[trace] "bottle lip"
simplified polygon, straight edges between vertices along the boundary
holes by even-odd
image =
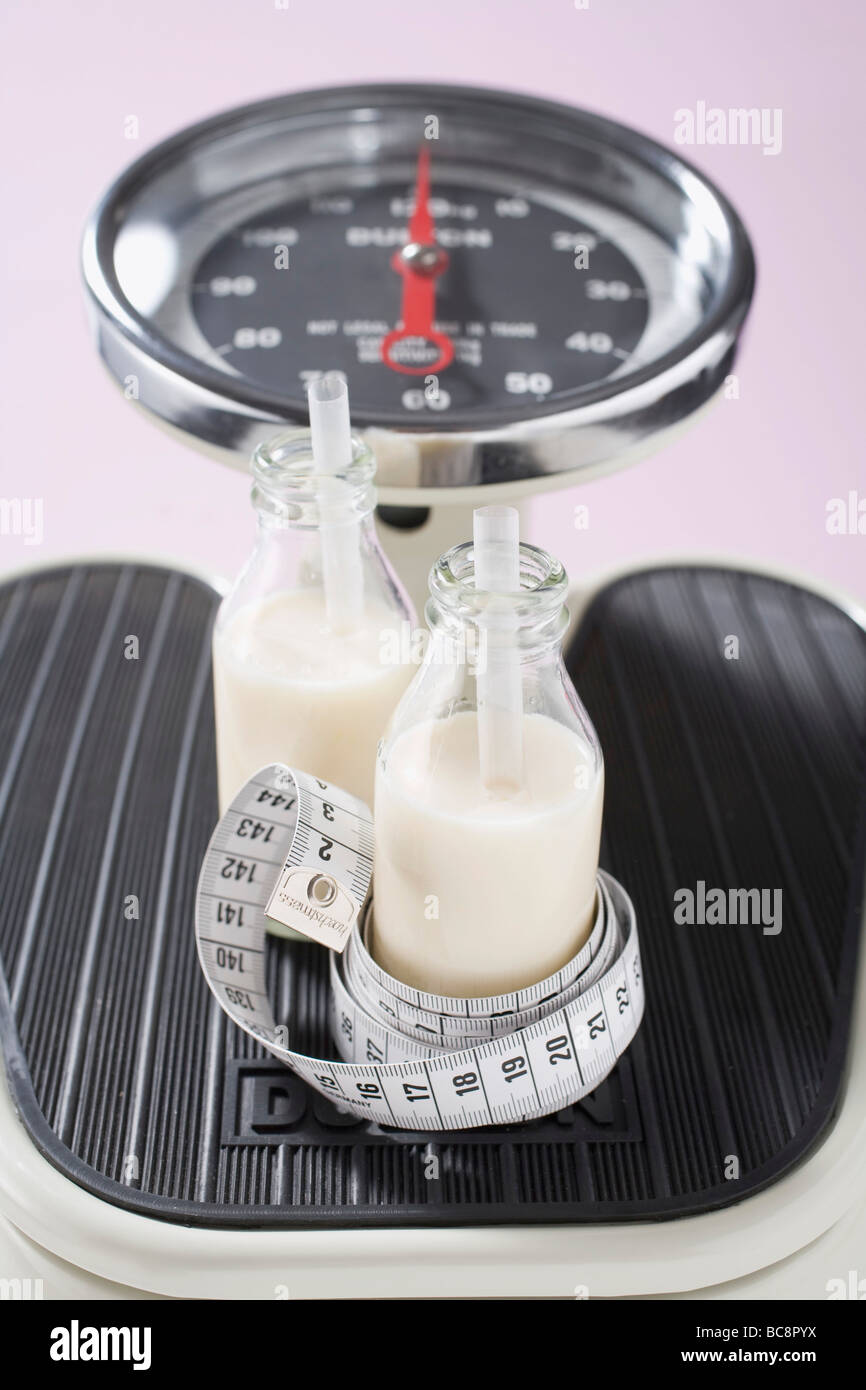
[[[311,431],[303,429],[287,429],[260,443],[253,453],[250,466],[253,478],[252,499],[258,511],[281,523],[313,526],[319,524],[321,503],[327,501],[328,519],[331,524],[355,520],[371,513],[375,506],[376,496],[373,482],[376,471],[375,457],[366,442],[354,433],[351,437],[352,458],[346,468],[335,474],[322,474],[315,471]]]
[[[550,619],[564,609],[568,588],[568,576],[561,562],[545,550],[525,542],[519,545],[521,587],[512,594],[494,594],[476,589],[474,585],[474,548],[472,542],[465,542],[451,548],[432,567],[429,578],[429,587],[432,600],[443,609],[465,621],[480,621],[484,616],[501,615],[507,610],[514,620],[533,624]]]

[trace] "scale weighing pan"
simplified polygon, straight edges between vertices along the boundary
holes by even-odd
[[[98,1297],[149,1291],[181,1297],[357,1297],[360,1279],[366,1295],[433,1297],[639,1295],[697,1290],[761,1270],[842,1225],[858,1199],[865,1151],[866,991],[856,990],[866,848],[866,642],[861,615],[780,578],[685,564],[627,575],[598,592],[579,624],[571,669],[607,753],[604,865],[630,889],[639,918],[648,1008],[639,1036],[606,1083],[583,1103],[534,1124],[432,1136],[386,1129],[343,1116],[226,1019],[210,994],[196,959],[193,920],[197,873],[217,815],[209,633],[219,594],[203,580],[153,565],[101,562],[34,571],[0,587],[0,715],[5,733],[0,786],[0,945],[5,1082],[0,1091],[0,1131],[7,1160],[0,1178],[1,1237],[56,1296],[94,1272]],[[271,940],[269,971],[277,1017],[292,1017],[295,1045],[328,1056],[326,959],[319,948]],[[781,931],[766,935],[761,925],[676,924],[673,895],[700,882],[782,890]],[[729,632],[741,634],[740,660],[724,661],[720,647]],[[124,633],[140,635],[140,661],[121,659]],[[820,1284],[805,1296],[825,1297],[824,1280],[842,1270],[819,1264]]]

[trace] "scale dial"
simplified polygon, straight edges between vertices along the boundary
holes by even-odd
[[[322,199],[275,208],[266,226],[259,218],[227,233],[209,250],[197,267],[191,307],[197,327],[228,368],[267,390],[298,389],[313,370],[342,369],[349,383],[355,418],[411,423],[425,395],[448,421],[472,429],[477,422],[524,418],[527,404],[550,412],[562,410],[579,391],[611,376],[626,363],[632,367],[649,318],[648,281],[622,248],[573,211],[570,216],[532,199],[446,181],[444,169],[431,205],[436,213],[438,244],[448,247],[448,265],[437,284],[436,325],[454,341],[454,359],[434,383],[413,381],[383,364],[382,341],[399,317],[399,288],[390,259],[406,242],[407,177],[396,177],[374,189],[357,188],[324,211]],[[438,349],[420,337],[401,355],[407,364],[434,371]],[[274,244],[281,237],[292,237],[291,274],[274,274]],[[690,306],[693,322],[699,321],[699,285]],[[575,272],[582,248],[592,271]]]
[[[677,157],[634,132],[581,111],[507,93],[435,86],[370,86],[297,94],[233,111],[181,133],[144,156],[107,192],[85,235],[84,262],[101,352],[118,378],[135,377],[141,403],[206,444],[245,456],[280,423],[306,423],[305,383],[333,368],[346,373],[356,428],[375,431],[382,481],[408,502],[410,490],[500,482],[607,467],[699,408],[723,382],[751,296],[755,271],[749,242],[736,214],[712,186]],[[405,312],[402,290],[433,265],[431,332],[450,349],[420,334],[383,349]],[[430,247],[412,247],[420,209],[429,216]],[[419,150],[424,151],[424,196],[418,199]]]

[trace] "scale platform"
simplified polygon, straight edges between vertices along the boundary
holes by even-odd
[[[220,595],[201,579],[153,564],[92,563],[34,571],[0,587],[0,1021],[8,1091],[0,1099],[0,1130],[10,1159],[0,1180],[0,1211],[35,1249],[136,1290],[183,1296],[272,1297],[287,1276],[294,1296],[438,1296],[515,1294],[570,1297],[585,1282],[592,1293],[652,1296],[749,1273],[815,1240],[855,1202],[865,1136],[845,1091],[866,1085],[852,1048],[866,850],[866,632],[836,603],[779,579],[720,568],[679,566],[632,573],[598,592],[583,616],[569,655],[570,670],[604,746],[607,775],[603,863],[629,890],[637,909],[647,988],[646,1016],[636,1043],[590,1099],[535,1124],[439,1136],[394,1131],[342,1115],[227,1021],[208,991],[196,958],[192,920],[198,869],[217,816],[209,632]],[[328,1035],[326,954],[320,949],[271,939],[269,967],[277,1018],[292,1016],[294,1044],[318,1056],[336,1056]],[[747,925],[675,921],[676,894],[700,886],[768,890],[775,918]]]

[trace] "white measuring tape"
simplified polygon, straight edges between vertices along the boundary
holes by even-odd
[[[335,1104],[358,1117],[409,1130],[449,1130],[518,1122],[550,1114],[581,1099],[600,1084],[632,1041],[643,1015],[644,999],[636,922],[630,898],[612,877],[599,871],[596,917],[589,939],[574,960],[546,980],[511,994],[474,999],[433,996],[400,983],[376,965],[365,944],[365,903],[372,873],[372,821],[368,807],[342,790],[280,764],[266,766],[241,789],[214,831],[201,868],[196,905],[196,937],[200,962],[210,988],[233,1021]],[[288,1049],[286,1026],[276,1025],[267,992],[265,970],[268,915],[331,947],[332,1029],[341,1061],[315,1059]]]

